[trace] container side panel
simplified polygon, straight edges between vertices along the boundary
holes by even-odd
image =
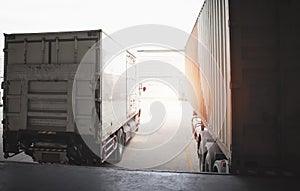
[[[186,60],[186,73],[195,89],[196,100],[192,100],[190,95],[190,101],[195,110],[202,118],[206,126],[228,159],[231,157],[230,149],[231,143],[231,127],[230,120],[231,116],[230,107],[228,96],[230,96],[230,80],[229,69],[230,65],[229,60],[229,28],[227,24],[228,22],[228,1],[224,0],[219,0],[215,1],[207,0],[204,5],[201,11],[186,47],[186,56],[191,57],[194,63],[187,59]]]
[[[138,113],[139,109],[138,100],[138,89],[136,89],[132,88],[136,86],[138,88],[137,81],[137,71],[135,63],[135,57],[130,53],[124,49],[114,40],[110,37],[105,35],[103,41],[103,60],[102,87],[102,139],[105,139],[127,123],[134,115]]]
[[[234,171],[240,170],[260,168],[275,168],[293,170],[300,168],[294,165],[300,158],[299,152],[295,152],[300,140],[296,137],[299,132],[299,117],[298,119],[300,109],[297,97],[300,95],[297,86],[299,79],[297,76],[300,72],[298,63],[300,62],[298,54],[300,45],[299,35],[296,34],[300,27],[299,19],[299,10],[300,5],[298,1],[272,1],[268,0],[246,1],[235,0],[230,1],[231,49],[232,84],[234,85],[232,90],[233,140],[233,160],[232,166]]]
[[[198,51],[198,45],[199,41],[198,36],[198,20],[197,20],[193,29],[190,37],[187,43],[185,50],[185,72],[189,81],[193,87],[193,91],[191,92],[187,92],[188,94],[188,99],[193,106],[196,112],[200,115],[201,115],[203,120],[208,121],[208,117],[205,106],[205,102],[203,100],[203,94],[201,86],[200,75],[201,71],[200,71]]]

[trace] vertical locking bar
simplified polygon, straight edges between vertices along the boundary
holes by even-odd
[[[28,47],[27,44],[27,40],[25,37],[24,42],[24,64],[27,64],[27,51]]]
[[[74,38],[74,64],[78,63],[77,62],[78,52],[78,39],[76,35]]]
[[[42,64],[44,64],[45,60],[45,38],[42,38],[41,48],[42,54]]]
[[[57,36],[56,38],[56,64],[58,64],[59,54],[59,40]]]

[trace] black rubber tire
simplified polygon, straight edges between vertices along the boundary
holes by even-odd
[[[199,171],[202,172],[203,172],[203,167],[202,156],[200,155],[198,159],[199,164],[198,162],[199,167]]]
[[[199,166],[200,172],[206,172],[206,160],[207,152],[203,153],[205,154],[200,155],[199,162]]]
[[[123,154],[124,150],[124,134],[123,129],[120,129],[117,133],[117,144],[118,142],[117,148],[115,152],[116,158],[115,162],[117,163],[121,161],[122,159]]]
[[[208,159],[209,161],[209,165],[207,162],[207,159],[205,159],[207,167],[208,172],[213,172],[213,167],[216,160],[215,155],[218,152],[220,152],[220,150],[217,144],[215,143],[209,148],[208,153],[208,154],[210,158]]]
[[[9,154],[8,153],[4,153],[4,157],[5,159],[9,158]]]

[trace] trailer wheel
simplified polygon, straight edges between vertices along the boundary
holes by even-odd
[[[121,161],[124,150],[125,143],[124,138],[124,134],[123,129],[120,129],[117,133],[117,142],[118,146],[117,144],[116,155],[116,162],[120,162]]]
[[[223,155],[220,149],[216,143],[215,143],[208,149],[208,153],[205,160],[206,164],[206,169],[207,167],[208,172],[213,172],[213,168],[216,160],[220,160],[225,158],[224,153]]]
[[[5,159],[9,158],[9,154],[8,153],[4,153],[4,157]]]
[[[83,163],[81,151],[81,146],[79,145],[75,145],[75,144],[73,145],[68,147],[67,154],[70,166],[71,165],[82,165]]]
[[[199,166],[199,171],[202,172],[203,172],[204,168],[203,170],[203,161],[202,156],[203,158],[202,154],[200,155],[199,156],[199,160],[198,158]]]
[[[200,172],[207,172],[207,165],[206,161],[207,153],[209,152],[206,152],[200,156],[202,157],[200,158],[199,159]]]
[[[206,160],[207,152],[206,152],[202,154],[199,154],[199,168],[200,172],[205,172],[206,170],[205,166],[206,162],[205,163]]]

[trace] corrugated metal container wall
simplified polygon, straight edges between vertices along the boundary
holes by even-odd
[[[207,126],[213,137],[218,143],[225,155],[229,158],[231,157],[230,153],[231,137],[231,127],[230,120],[231,116],[230,107],[228,96],[230,96],[230,73],[229,65],[230,67],[229,56],[229,29],[227,24],[228,22],[228,5],[226,0],[217,0],[215,1],[206,1],[200,14],[198,20],[199,18],[199,60],[200,68],[202,71],[201,80],[203,83],[207,81],[206,86],[202,86],[205,97],[204,98],[207,108],[211,108],[208,121],[208,126]]]
[[[205,105],[203,99],[203,94],[201,86],[200,75],[198,60],[199,55],[198,54],[198,22],[196,22],[191,35],[187,43],[187,45],[185,49],[185,55],[186,53],[185,60],[186,66],[185,68],[187,75],[188,73],[187,77],[193,88],[193,92],[189,92],[188,97],[188,99],[192,104],[197,111],[198,108],[198,114],[202,116],[204,118],[203,119],[207,120],[207,114]],[[195,96],[190,95],[195,93]]]
[[[190,100],[194,108],[204,121],[208,129],[219,144],[226,157],[231,158],[230,150],[231,140],[231,130],[230,91],[229,44],[228,11],[228,5],[226,0],[217,0],[215,1],[206,1],[200,13],[195,26],[186,47],[186,56],[192,59],[194,63],[197,63],[197,67],[190,62],[186,62],[186,73],[192,82],[193,86],[199,89],[201,93],[197,93],[198,101]],[[191,38],[197,34],[197,38],[193,38]],[[201,71],[198,74],[195,70]],[[191,55],[197,55],[192,57]]]

